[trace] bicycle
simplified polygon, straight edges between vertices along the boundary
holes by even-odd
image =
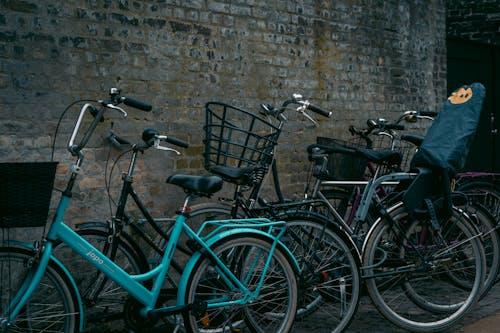
[[[161,141],[165,139],[156,131],[152,129],[145,129],[142,135],[142,142],[133,144],[111,132],[108,138],[113,147],[128,148],[120,156],[125,156],[126,152],[131,152],[130,160],[126,171],[122,177],[122,185],[115,212],[113,216],[105,222],[96,221],[79,223],[75,226],[76,232],[123,269],[130,273],[139,274],[146,272],[160,262],[163,255],[165,243],[169,238],[169,234],[175,222],[173,218],[156,218],[152,216],[134,188],[134,172],[139,153],[143,153],[150,148],[180,154],[176,149],[161,146]],[[105,275],[96,270],[81,257],[74,254],[71,248],[64,244],[55,244],[54,253],[73,274],[78,276],[78,285],[83,301],[86,306],[86,319],[88,324],[102,329],[104,323],[110,323],[115,330],[118,325],[115,320],[124,320],[124,324],[127,329],[138,330],[140,325],[133,316],[129,316],[127,310],[130,306],[128,294],[111,280],[107,279]],[[162,294],[175,298],[178,280],[182,274],[184,265],[194,252],[179,242],[176,247],[177,251],[176,257],[172,258],[170,265],[174,270],[165,277],[165,284],[162,290]],[[142,214],[142,219],[133,218],[125,209],[130,198]],[[175,317],[164,324],[177,327],[182,324],[182,320]],[[168,137],[168,142],[175,142],[176,146],[187,148],[185,143],[172,137]],[[146,252],[145,245],[153,253],[155,258],[151,258],[151,254]],[[178,258],[181,253],[183,262]],[[162,240],[158,242],[157,235]],[[145,229],[149,226],[150,230]]]
[[[293,253],[300,266],[299,282],[301,299],[295,323],[295,328],[308,327],[313,323],[334,332],[343,331],[349,324],[357,308],[360,290],[359,256],[352,241],[343,231],[309,208],[316,202],[284,202],[259,206],[253,199],[257,199],[269,167],[274,162],[274,149],[285,120],[281,113],[272,114],[267,120],[259,116],[239,108],[218,102],[210,102],[205,105],[206,115],[205,134],[205,165],[206,169],[219,175],[227,182],[235,185],[234,197],[231,206],[225,205],[220,206],[204,203],[193,206],[189,219],[196,223],[223,218],[248,217],[267,217],[273,220],[282,220],[286,222],[287,230],[283,240]],[[296,94],[285,103],[298,105],[296,111],[302,113],[309,109],[324,116],[330,114],[311,104],[300,95]],[[249,192],[249,199],[245,198],[245,192]],[[271,120],[277,120],[277,124],[272,124]]]
[[[462,211],[454,208],[452,218],[447,221],[446,225],[431,227],[432,223],[428,216],[424,214],[418,217],[410,216],[401,202],[387,209],[379,200],[377,208],[381,217],[377,219],[368,233],[361,251],[362,275],[374,303],[383,315],[395,324],[408,330],[421,331],[438,331],[450,327],[465,315],[478,298],[484,274],[484,255],[481,244],[469,219]],[[219,215],[228,216],[259,214],[257,203],[262,204],[264,209],[275,206],[258,196],[261,180],[250,187],[250,196],[245,199],[241,187],[224,168],[208,167],[209,171],[225,174],[225,179],[236,184],[234,198],[220,199],[223,204],[209,204],[199,207],[199,215],[207,214],[209,219]],[[403,180],[412,181],[429,178],[429,170],[421,170],[421,173],[395,173],[376,177],[368,182],[362,197],[361,204],[356,214],[356,220],[361,221],[365,220],[372,198],[376,199],[375,192],[384,182],[395,183]],[[433,295],[426,294],[430,290],[434,290],[434,284],[441,281],[443,274],[452,270],[468,273],[467,286],[449,283],[447,291],[439,290]],[[374,162],[396,164],[402,159],[397,152],[391,151],[374,155],[368,151],[358,151],[362,156]],[[333,218],[327,226],[347,231],[348,227],[333,207],[328,207],[328,217]],[[265,107],[264,111],[277,118],[285,111],[290,101],[286,101],[279,109]],[[405,303],[392,304],[389,299],[385,299],[384,291],[393,291],[398,293],[394,299],[404,299]],[[326,201],[321,200],[306,200],[288,204],[293,205],[304,205],[320,203],[319,207],[324,207]],[[414,237],[416,230],[428,230],[424,243]],[[315,212],[317,208],[310,205],[308,210]],[[392,250],[382,245],[392,243]],[[399,283],[389,287],[391,280]],[[415,314],[414,318],[408,318],[408,314]],[[466,253],[471,255],[460,256]]]
[[[177,217],[171,236],[160,264],[146,273],[137,275],[129,274],[64,224],[63,218],[71,200],[72,191],[83,162],[83,149],[108,108],[126,116],[126,112],[117,105],[121,103],[143,110],[151,109],[148,105],[121,95],[119,90],[111,89],[109,100],[98,101],[101,108],[97,110],[88,102],[82,108],[68,144],[68,150],[76,159],[65,189],[62,193],[56,212],[45,238],[33,246],[9,240],[8,244],[0,248],[0,270],[7,273],[2,274],[0,324],[1,331],[44,331],[51,330],[73,332],[83,329],[83,306],[75,281],[58,259],[52,256],[53,243],[59,239],[129,293],[135,300],[134,309],[138,317],[144,320],[143,326],[164,315],[175,313],[183,313],[185,327],[188,331],[229,330],[237,318],[256,331],[267,332],[271,331],[286,332],[291,328],[296,311],[297,293],[296,267],[292,256],[279,240],[284,232],[284,223],[261,219],[216,221],[202,225],[202,229],[210,229],[207,235],[201,236],[202,230],[195,232],[186,223],[190,200],[200,195],[208,195],[219,190],[222,184],[221,178],[211,175],[203,176],[171,175],[168,183],[181,187],[187,192],[183,207]],[[195,252],[185,268],[180,282],[175,305],[162,306],[161,288],[180,233],[185,232],[191,240]],[[84,117],[87,112],[96,114],[79,142],[75,144]],[[148,288],[143,284],[147,281],[152,281],[152,287]],[[155,139],[169,141],[167,137],[155,136]],[[12,227],[11,223],[1,227]]]
[[[345,220],[355,238],[362,241],[369,227],[375,220],[369,216],[377,216],[377,212],[374,208],[368,213],[368,223],[360,223],[360,220],[355,221],[354,217],[361,200],[362,186],[366,186],[367,181],[355,180],[366,174],[371,175],[387,173],[382,166],[367,162],[366,158],[357,153],[356,146],[352,145],[339,144],[336,140],[325,138],[318,138],[319,145],[311,145],[310,154],[310,159],[315,161],[315,171],[310,179],[315,179],[314,184],[307,187],[313,189],[309,197],[320,197],[329,202]],[[500,261],[500,238],[498,234],[498,220],[492,213],[492,206],[498,205],[498,199],[495,195],[491,183],[483,182],[477,182],[476,178],[479,173],[459,173],[457,177],[468,181],[455,187],[457,192],[462,192],[467,195],[468,201],[461,204],[460,208],[466,212],[477,229],[482,238],[487,260],[487,272],[483,288],[482,297],[484,297],[498,279],[498,269]],[[399,135],[394,131],[404,129],[400,122],[404,120],[415,122],[419,119],[433,119],[437,114],[432,112],[405,111],[394,124],[381,119],[367,121],[368,129],[359,130],[351,126],[349,131],[358,138],[362,138],[371,148],[373,144],[370,134],[381,135],[390,139],[386,146],[391,150],[397,150],[409,156],[422,141],[423,137],[410,134]],[[399,200],[407,185],[396,183],[392,184],[391,189],[387,191],[388,182],[385,187],[377,190],[377,196],[388,205]],[[337,172],[352,163],[361,165],[356,174],[352,174],[353,168],[349,169],[350,174]],[[398,169],[407,168],[404,164],[394,166]],[[397,191],[389,193],[395,186]],[[400,143],[409,142],[409,146]]]
[[[150,140],[152,130],[146,130],[143,134],[144,142],[133,145],[113,133],[109,137],[111,142],[120,147],[129,146],[132,152],[128,168],[123,177],[123,184],[115,214],[107,223],[97,222],[88,222],[79,225],[77,232],[88,240],[102,245],[98,248],[112,260],[119,263],[120,267],[131,267],[140,272],[147,269],[147,262],[156,262],[153,258],[146,259],[147,255],[138,243],[123,228],[127,226],[151,247],[155,256],[162,255],[161,244],[169,240],[169,232],[165,226],[172,227],[172,220],[167,218],[153,218],[141,201],[133,187],[135,163],[139,152],[144,152],[147,148],[166,149]],[[100,324],[106,321],[124,318],[126,327],[134,329],[138,327],[136,321],[121,310],[129,308],[123,297],[127,295],[110,281],[104,278],[101,274],[97,273],[79,257],[73,258],[65,254],[67,266],[86,272],[86,278],[80,274],[79,285],[83,286],[82,296],[89,309],[87,318]],[[348,237],[340,237],[330,230],[323,231],[324,227],[316,223],[325,223],[319,217],[307,211],[302,211],[296,206],[289,206],[269,211],[266,216],[274,220],[283,220],[287,221],[288,234],[292,228],[294,233],[305,235],[307,228],[311,243],[316,238],[321,237],[325,249],[330,248],[322,257],[324,262],[328,252],[337,251],[348,251]],[[349,309],[349,313],[354,313],[357,296],[359,292],[359,274],[357,270],[357,263],[352,255],[348,253],[346,263],[345,283],[348,288],[351,283],[348,274],[349,270],[356,269],[352,283],[353,297],[344,295],[345,302],[352,305],[344,307]],[[301,307],[298,312],[300,316],[310,312],[312,308],[318,309],[318,294],[310,287],[304,289]],[[125,212],[125,204],[130,197],[145,218],[141,220],[130,218]],[[152,227],[154,233],[151,237],[143,231],[141,225],[143,221]],[[182,273],[183,263],[176,263],[174,257],[172,263],[177,275]],[[165,293],[171,295],[176,285],[176,281],[169,279],[170,289],[162,289]],[[341,270],[329,264],[323,267],[323,274],[327,274],[328,269]],[[178,246],[179,251],[190,256],[190,249]],[[194,214],[190,214],[190,223],[197,225],[192,217],[198,213],[195,207]],[[174,318],[174,322],[166,323],[179,327],[179,321]],[[295,252],[304,247],[295,244]],[[340,243],[338,250],[330,244]],[[318,280],[313,275],[309,274],[308,279]],[[306,256],[307,250],[302,250],[302,257]],[[346,321],[352,316],[344,315]],[[56,247],[57,252],[66,250],[61,250]],[[323,284],[330,283],[327,279]]]

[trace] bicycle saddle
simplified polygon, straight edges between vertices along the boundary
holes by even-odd
[[[223,184],[223,180],[219,176],[213,175],[193,175],[175,174],[170,176],[169,176],[166,182],[170,184],[176,185],[181,187],[188,192],[192,192],[201,193],[207,195],[213,194],[221,189]]]

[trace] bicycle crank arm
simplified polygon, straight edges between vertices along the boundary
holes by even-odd
[[[148,312],[148,319],[157,319],[161,317],[168,316],[181,313],[187,310],[191,311],[193,314],[198,315],[205,313],[207,306],[206,302],[202,301],[195,301],[196,302],[190,304],[180,305],[178,306],[154,309]]]

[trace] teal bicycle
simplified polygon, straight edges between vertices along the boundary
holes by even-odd
[[[191,229],[186,223],[190,202],[196,197],[209,195],[221,189],[222,181],[218,176],[171,175],[166,182],[183,188],[186,193],[184,203],[178,214],[161,262],[148,272],[132,275],[126,272],[65,224],[63,218],[72,198],[72,192],[83,163],[83,150],[107,110],[114,110],[126,117],[127,112],[117,105],[123,104],[147,111],[152,110],[150,105],[122,96],[119,90],[112,88],[109,99],[100,101],[98,109],[88,102],[82,107],[67,148],[76,159],[65,189],[62,194],[52,222],[44,238],[32,244],[10,240],[8,228],[46,225],[44,220],[16,219],[27,211],[16,214],[11,212],[0,213],[0,226],[4,235],[0,253],[0,332],[78,332],[84,329],[84,308],[75,279],[58,259],[53,256],[53,245],[62,242],[130,294],[137,319],[145,329],[163,316],[182,314],[187,332],[231,332],[244,326],[255,332],[287,332],[291,329],[297,308],[298,286],[296,275],[298,269],[294,258],[280,240],[285,231],[285,223],[261,218],[212,221],[203,224],[197,232]],[[171,298],[162,293],[162,284],[168,272],[179,238],[183,232],[187,237],[189,246],[194,252],[185,267],[180,280],[175,303],[168,302]],[[162,135],[155,134],[148,140],[154,140],[155,146],[165,142],[187,148],[187,143]],[[93,120],[87,125],[84,135],[79,134],[87,114],[93,114]],[[53,178],[56,163],[49,163],[49,168]],[[10,169],[23,169],[16,165],[11,165]]]

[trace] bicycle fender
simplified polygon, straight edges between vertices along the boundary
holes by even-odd
[[[178,305],[182,305],[184,304],[187,288],[187,284],[190,277],[191,273],[198,261],[202,259],[202,253],[197,250],[191,257],[185,266],[184,270],[179,282],[177,301]],[[272,241],[276,240],[263,231],[249,228],[244,228],[242,229],[233,229],[224,231],[206,240],[206,244],[211,247],[224,238],[236,235],[251,234],[255,234],[266,238]],[[282,242],[278,240],[277,245],[287,257],[292,265],[295,273],[299,273],[300,269],[296,260],[292,253]]]
[[[88,229],[95,228],[104,229],[108,229],[108,224],[104,222],[94,221],[89,221],[85,222],[79,223],[75,225],[75,229]]]
[[[83,319],[85,314],[84,313],[83,302],[77,285],[74,279],[65,266],[55,257],[52,254],[50,260],[51,261],[56,264],[61,271],[65,276],[66,280],[70,282],[70,286],[73,290],[74,294],[76,295],[80,313],[79,319],[80,323],[78,324],[79,328],[79,331],[83,331],[84,327],[84,321]],[[12,240],[8,242],[9,247],[11,245],[33,250],[34,248],[33,244],[20,241]]]

